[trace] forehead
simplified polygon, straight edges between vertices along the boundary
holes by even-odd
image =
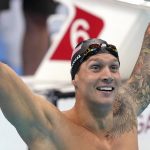
[[[106,53],[99,53],[101,54],[97,54],[90,57],[86,60],[86,62],[97,61],[110,62],[118,62],[119,63],[117,59],[117,58],[110,54]]]

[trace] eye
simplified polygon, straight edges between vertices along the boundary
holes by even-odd
[[[114,64],[110,66],[111,71],[113,72],[117,72],[119,69],[119,65],[118,64]]]
[[[98,64],[93,64],[90,66],[90,70],[91,69],[96,72],[97,71],[101,70],[102,69],[102,65]]]

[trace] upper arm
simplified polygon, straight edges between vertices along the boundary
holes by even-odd
[[[130,79],[123,85],[122,90],[126,95],[127,96],[126,98],[128,102],[133,108],[137,116],[138,115],[145,110],[145,108],[149,105],[150,101],[150,24],[149,24],[145,33],[142,46],[141,49],[141,51],[138,58],[132,73]]]
[[[141,48],[141,52],[140,53],[136,64],[134,68],[131,76],[127,84],[128,92],[129,90],[131,94],[132,92],[133,102],[133,107],[134,107],[137,114],[138,115],[147,107],[150,102],[150,24],[149,24],[145,33],[142,46]]]
[[[32,92],[16,74],[14,71],[13,71],[7,66],[3,64],[0,64],[0,106],[6,118],[15,126],[17,130],[24,140],[29,140],[25,142],[30,142],[30,137],[31,139],[36,134],[45,128],[50,129],[51,126],[50,121],[51,118],[47,118],[44,111],[45,107],[44,108],[45,103],[43,99]],[[52,106],[50,104],[46,106],[49,107],[49,111]]]
[[[150,101],[150,23],[145,33],[143,42],[140,54],[131,76],[130,79],[123,84],[118,91],[113,107],[114,119],[114,129],[113,129],[116,133],[118,132],[122,133],[122,132],[130,130],[134,127],[136,127],[136,123],[137,121],[136,117],[149,105]]]
[[[131,102],[133,107],[135,111],[137,116],[141,114],[149,104],[150,102],[150,77],[143,77],[142,74],[138,76],[133,76],[129,81],[127,88],[128,88],[127,92],[130,94],[131,98]]]

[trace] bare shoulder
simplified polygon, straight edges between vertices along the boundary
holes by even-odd
[[[53,125],[60,119],[58,118],[63,118],[64,116],[62,112],[55,106],[44,97],[40,95],[36,95],[36,98],[38,102],[38,106],[39,105],[42,112],[44,116],[42,117],[46,117],[44,118],[48,120],[51,125],[51,127],[53,127],[52,124]]]
[[[131,150],[138,150],[138,142],[137,135],[137,131],[138,130],[134,129],[128,132],[126,132],[120,136],[117,137],[113,139],[114,143],[114,144],[113,148],[115,149],[119,149],[128,150],[126,149]]]

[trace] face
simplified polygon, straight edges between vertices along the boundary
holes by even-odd
[[[112,103],[114,100],[115,94],[121,81],[120,77],[119,68],[119,63],[116,58],[112,55],[111,54],[101,53],[103,54],[99,54],[92,56],[81,64],[80,68],[78,72],[75,76],[75,78],[73,81],[74,87],[75,85],[77,99],[79,99],[83,100],[87,102],[90,102],[98,104],[105,104],[107,103],[112,104]]]

